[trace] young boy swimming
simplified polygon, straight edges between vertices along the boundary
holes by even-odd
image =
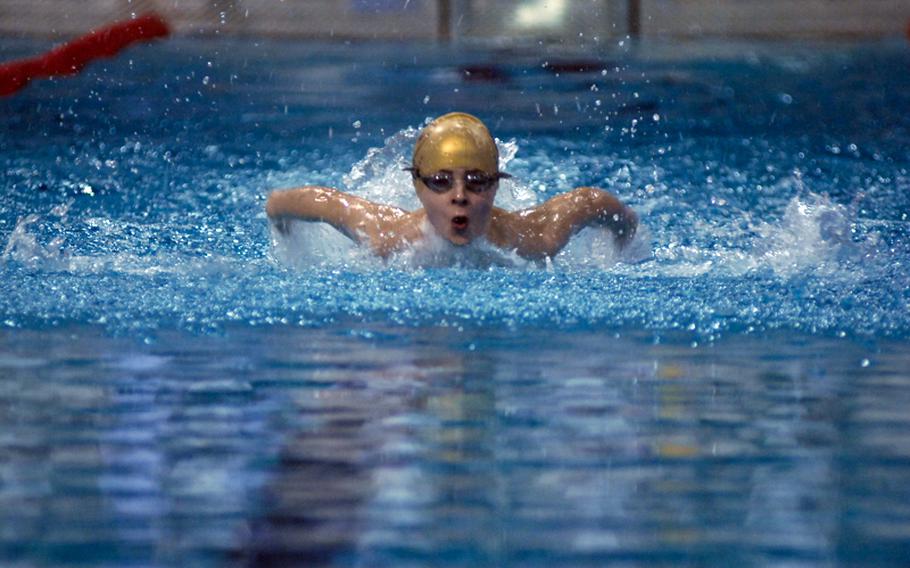
[[[376,203],[327,187],[311,186],[274,191],[267,200],[266,213],[279,231],[286,232],[290,220],[319,221],[328,223],[357,243],[368,246],[376,255],[385,258],[422,241],[432,232],[454,245],[462,246],[480,239],[530,260],[541,260],[556,255],[578,231],[589,226],[602,226],[612,231],[620,248],[631,241],[638,225],[638,215],[609,192],[591,187],[581,187],[552,198],[537,206],[514,212],[493,206],[499,180],[510,176],[498,169],[498,149],[486,126],[477,117],[464,113],[450,113],[435,119],[423,129],[416,142],[410,171],[418,198],[423,208],[409,212],[393,206]]]

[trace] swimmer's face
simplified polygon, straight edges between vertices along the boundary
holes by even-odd
[[[499,174],[491,175],[476,169],[455,168],[441,170],[434,172],[415,172],[414,182],[418,197],[423,206],[429,221],[439,235],[456,245],[465,245],[477,238],[485,236],[489,228],[493,204],[498,187]]]

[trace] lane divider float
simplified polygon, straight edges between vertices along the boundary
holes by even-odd
[[[168,36],[171,30],[165,21],[155,13],[148,13],[126,21],[117,22],[90,32],[87,34],[58,46],[39,56],[0,64],[0,96],[9,96],[24,88],[32,80],[78,74],[85,66],[95,59],[113,56],[131,44]]]

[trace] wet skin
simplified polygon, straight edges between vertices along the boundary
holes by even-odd
[[[493,205],[498,184],[484,191],[472,191],[465,183],[466,168],[452,168],[453,186],[445,191],[433,192],[419,178],[413,181],[423,208],[410,212],[391,206],[374,202],[327,187],[309,186],[272,192],[266,204],[266,213],[280,232],[287,232],[290,219],[327,222],[356,242],[369,246],[378,256],[386,257],[426,238],[426,222],[443,238],[457,246],[464,246],[479,238],[531,260],[542,260],[559,252],[573,235],[586,226],[601,226],[613,232],[620,247],[632,240],[638,223],[638,216],[609,192],[590,187],[581,187],[554,197],[539,205],[520,211],[506,211]]]
[[[450,173],[453,178],[453,186],[446,191],[437,192],[430,189],[420,179],[414,181],[418,198],[423,206],[426,218],[440,236],[456,245],[465,245],[478,238],[486,236],[489,230],[493,205],[498,187],[498,181],[482,191],[469,189],[465,182],[465,175],[469,171],[463,168],[430,173]]]

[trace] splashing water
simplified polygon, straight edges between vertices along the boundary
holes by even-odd
[[[873,232],[859,237],[856,233],[856,210],[833,202],[826,196],[809,193],[804,197],[794,197],[787,205],[780,224],[761,223],[756,229],[760,236],[756,243],[753,257],[757,268],[768,266],[777,274],[784,278],[809,272],[830,276],[842,271],[862,270],[864,262],[868,268],[875,260],[879,236]]]
[[[411,176],[403,169],[410,165],[409,154],[420,132],[417,128],[409,127],[386,139],[383,146],[370,148],[363,159],[359,160],[343,178],[344,191],[375,202],[389,204],[411,211],[420,206],[412,185]],[[287,232],[280,232],[273,227],[270,231],[274,257],[284,264],[299,269],[315,266],[342,266],[369,269],[379,269],[386,264],[324,223],[291,222]],[[509,251],[502,251],[483,241],[473,243],[465,247],[457,247],[438,237],[427,223],[422,232],[429,237],[424,242],[397,255],[390,265],[401,268],[442,267],[475,267],[506,266],[516,268],[530,268],[538,266]],[[648,258],[650,233],[644,224],[630,244],[620,251],[612,235],[605,229],[590,228],[581,232],[551,262],[552,266],[610,268],[618,262],[637,262]],[[514,178],[501,180],[496,205],[507,210],[515,210],[535,206],[543,201],[531,185]],[[519,151],[517,140],[502,141],[497,139],[501,171],[507,171],[510,163]]]
[[[69,266],[68,257],[63,248],[65,239],[62,235],[56,235],[47,244],[40,244],[35,234],[30,232],[29,228],[41,219],[37,214],[30,214],[18,220],[14,229],[9,237],[0,259],[5,262],[12,262],[21,263],[31,269],[65,269]],[[56,218],[55,228],[65,226],[68,211],[73,202],[54,206],[47,217],[52,220]]]
[[[22,565],[212,565],[281,562],[292,556],[341,565],[576,566],[617,562],[704,564],[899,565],[908,555],[908,515],[899,508],[908,476],[907,368],[910,331],[910,169],[910,88],[906,42],[871,46],[711,44],[710,58],[679,45],[632,44],[618,52],[597,45],[573,55],[556,48],[318,44],[183,39],[151,47],[133,61],[113,59],[67,82],[44,82],[0,103],[0,327],[0,431],[5,560]],[[604,231],[584,230],[549,264],[526,263],[481,242],[458,248],[433,237],[384,263],[324,224],[297,224],[288,236],[272,234],[262,207],[271,189],[321,183],[408,209],[418,206],[404,166],[425,117],[454,110],[480,115],[499,136],[503,168],[516,177],[503,183],[498,203],[509,210],[531,206],[575,186],[603,186],[637,209],[644,223],[635,243],[618,254]],[[564,56],[597,62],[578,73],[553,73],[540,64]],[[487,61],[494,81],[467,79],[459,71]]]
[[[110,329],[179,326],[209,330],[237,323],[317,324],[354,316],[416,324],[589,326],[597,329],[688,330],[708,334],[781,328],[898,336],[910,332],[905,211],[909,175],[899,159],[903,116],[890,116],[892,137],[857,138],[864,111],[881,101],[849,100],[862,109],[844,113],[844,101],[810,96],[793,66],[771,67],[774,81],[756,79],[751,58],[718,72],[713,64],[628,63],[598,77],[560,78],[514,59],[507,85],[461,84],[458,75],[439,71],[453,65],[448,51],[411,78],[421,101],[427,96],[440,108],[372,105],[388,95],[381,85],[348,90],[342,73],[325,114],[286,99],[302,83],[320,89],[326,71],[340,70],[329,51],[324,64],[300,69],[299,59],[270,52],[268,74],[230,82],[243,71],[201,64],[210,87],[230,85],[230,89],[208,93],[219,112],[192,104],[199,78],[142,95],[157,115],[108,112],[121,99],[62,107],[56,121],[12,120],[15,137],[7,137],[0,268],[6,286],[0,305],[7,326],[103,321]],[[501,167],[515,176],[501,184],[496,204],[511,211],[532,206],[575,186],[593,185],[612,191],[639,212],[643,223],[633,244],[618,252],[608,232],[586,228],[547,264],[529,263],[482,243],[460,250],[433,239],[384,263],[324,223],[296,223],[288,236],[270,232],[262,206],[270,189],[310,184],[335,186],[368,199],[414,210],[418,205],[406,167],[421,124],[454,107],[481,115],[499,135]],[[843,60],[815,55],[804,59],[813,74],[841,75]],[[820,121],[817,108],[799,105],[809,99],[843,118],[839,123]],[[10,117],[28,115],[28,94],[11,102]],[[350,121],[343,108],[376,108]],[[32,132],[47,137],[39,149],[28,143]],[[514,94],[544,91],[541,102]],[[755,123],[756,108],[775,121]],[[540,114],[534,109],[555,107],[559,115]],[[249,134],[237,137],[237,124],[249,125]],[[187,132],[187,117],[198,117],[193,131]],[[320,109],[330,100],[319,90]],[[374,126],[397,127],[388,135]],[[273,84],[271,92],[252,85]],[[636,118],[634,138],[627,127]]]
[[[19,219],[4,248],[2,262],[10,269],[105,276],[174,276],[178,296],[193,293],[199,279],[224,276],[243,282],[263,298],[277,292],[287,305],[237,297],[235,291],[226,291],[227,306],[214,305],[189,314],[173,313],[187,304],[152,294],[152,313],[170,313],[169,319],[217,326],[226,320],[288,321],[282,311],[289,308],[295,320],[307,322],[351,313],[410,314],[419,322],[448,320],[454,309],[441,297],[429,303],[410,294],[424,286],[429,273],[413,269],[496,270],[494,280],[483,286],[479,301],[469,312],[479,321],[500,320],[513,324],[550,318],[563,324],[581,321],[628,325],[716,330],[804,325],[841,328],[860,317],[850,299],[861,282],[879,277],[896,283],[907,277],[893,271],[876,231],[861,231],[856,204],[842,205],[797,183],[792,185],[797,192],[772,219],[755,220],[751,210],[718,218],[707,217],[682,226],[684,231],[654,236],[648,225],[659,221],[662,209],[686,217],[690,214],[666,195],[629,201],[642,212],[643,223],[632,243],[620,252],[607,230],[585,228],[553,259],[543,264],[529,262],[481,241],[459,248],[427,232],[432,237],[384,262],[326,224],[295,222],[287,234],[271,229],[271,251],[256,256],[193,255],[179,246],[160,247],[153,227],[135,227],[102,217],[71,218],[72,200],[54,207],[45,217],[34,212]],[[408,208],[418,204],[408,175],[401,170],[419,129],[408,127],[387,138],[382,146],[370,148],[342,179],[346,190],[363,197]],[[302,304],[323,307],[298,315],[296,293],[289,293],[295,279],[324,280],[325,269],[339,274],[355,288],[389,271],[406,270],[396,276],[405,293],[353,298],[320,286],[309,288],[318,292]],[[523,175],[503,182],[500,205],[509,208],[532,206],[546,198]],[[718,309],[717,300],[737,288],[750,288],[757,278],[765,283],[765,300],[744,296],[741,304]],[[502,283],[516,278],[528,280],[528,296],[506,294],[510,301],[502,307]],[[518,141],[499,142],[504,171],[521,152]],[[557,289],[542,285],[534,273],[561,274],[572,283]],[[806,318],[806,306],[796,307],[808,297],[824,299],[829,308]],[[605,302],[597,300],[598,290],[614,288],[621,280],[633,287]],[[662,279],[650,298],[641,296],[640,285],[654,278]],[[630,164],[623,164],[615,171],[614,180],[631,179]],[[79,302],[71,316],[84,317],[86,302]],[[94,311],[92,318],[110,322],[110,315]],[[77,249],[100,249],[101,254],[79,254]],[[837,278],[842,287],[831,289],[832,278]],[[794,297],[777,307],[781,295]],[[770,314],[785,307],[784,316]],[[91,244],[97,238],[108,244]],[[138,252],[145,246],[152,254]],[[146,319],[142,325],[158,325]]]

